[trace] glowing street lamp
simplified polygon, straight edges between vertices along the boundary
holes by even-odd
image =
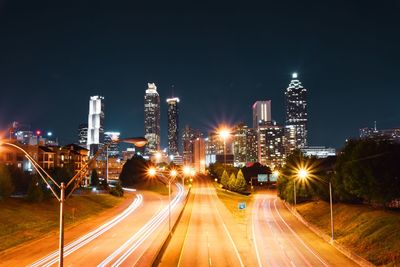
[[[309,171],[305,168],[302,167],[297,170],[297,177],[302,181],[306,181],[309,177]],[[294,196],[294,209],[296,209],[296,180],[295,178],[293,182]]]
[[[226,128],[221,128],[218,132],[219,135],[223,141],[224,151],[224,167],[226,170],[226,139],[229,138],[230,134],[230,130]]]

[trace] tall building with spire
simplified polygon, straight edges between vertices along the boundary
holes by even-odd
[[[96,95],[90,97],[89,106],[88,127],[87,132],[87,148],[90,152],[90,155],[93,156],[102,145],[104,141],[104,116],[105,118],[104,109],[104,97]]]
[[[268,122],[272,121],[271,110],[271,100],[265,100],[263,101],[256,101],[253,105],[252,110],[253,108],[253,127],[256,131],[258,129],[258,125]]]
[[[174,98],[168,98],[166,101],[168,105],[168,151],[169,155],[174,155],[178,154],[179,150],[179,140],[178,142],[179,136],[179,110],[178,105],[180,100],[176,97],[172,97]]]
[[[144,127],[145,137],[148,141],[145,152],[148,155],[160,150],[160,98],[157,89],[156,85],[153,83],[148,83],[148,87],[145,94],[144,99]]]
[[[293,72],[291,80],[288,87],[285,92],[285,99],[286,117],[285,128],[286,150],[287,153],[295,149],[299,148],[303,148],[307,146],[307,134],[308,136],[307,125],[308,118],[307,109],[307,89],[303,87],[301,83],[298,78],[298,74]]]

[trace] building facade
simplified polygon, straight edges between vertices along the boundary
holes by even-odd
[[[104,97],[100,96],[90,96],[89,107],[88,125],[87,136],[87,148],[90,152],[90,155],[93,156],[98,150],[102,145],[104,141],[104,120],[105,116],[104,109]]]
[[[334,148],[329,148],[322,146],[310,146],[308,147],[302,148],[301,150],[305,156],[311,157],[322,158],[326,158],[330,156],[336,156],[336,149]]]
[[[119,143],[118,142],[114,142],[112,141],[119,140],[120,136],[120,132],[114,132],[108,131],[104,133],[104,142],[106,145],[110,145],[108,147],[108,156],[111,157],[118,158],[120,155]]]
[[[196,172],[204,173],[205,171],[206,163],[206,159],[205,142],[204,138],[196,138],[196,140],[194,140],[193,147],[193,165]]]
[[[269,122],[259,125],[258,136],[258,157],[261,164],[269,166],[273,169],[283,164],[285,159],[284,133],[284,128],[275,122]]]
[[[148,155],[152,154],[160,150],[160,98],[157,89],[156,85],[153,83],[148,83],[148,87],[145,94],[144,99],[144,127],[145,137],[148,141],[145,150],[145,154]]]
[[[292,78],[285,92],[285,104],[286,112],[285,133],[287,144],[286,144],[288,152],[298,148],[302,148],[307,146],[307,137],[308,133],[307,126],[308,119],[307,108],[307,89],[303,87],[303,86],[299,80],[297,73],[293,73]]]
[[[193,129],[186,125],[182,132],[182,148],[183,164],[188,165],[194,164],[193,163],[193,147],[194,141],[198,138],[203,138],[203,135],[201,131]]]
[[[174,155],[179,154],[179,106],[178,106],[180,99],[175,97],[176,98],[169,98],[166,100],[168,105],[168,151],[169,155]]]
[[[78,126],[78,140],[77,144],[84,147],[87,147],[88,129],[88,125],[87,123],[83,123]]]
[[[253,111],[253,127],[254,129],[258,129],[258,125],[264,123],[269,122],[272,120],[271,111],[271,100],[267,100],[263,101],[256,101],[253,105],[252,109]]]

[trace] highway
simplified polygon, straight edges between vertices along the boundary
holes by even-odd
[[[324,266],[357,266],[357,265],[307,228],[286,208],[280,199],[276,196],[276,192],[264,191],[255,195],[252,216],[252,232],[258,265],[261,266]]]
[[[186,218],[180,223],[187,227],[178,227],[171,240],[166,252],[161,260],[160,266],[244,266],[241,258],[230,234],[216,206],[216,201],[219,201],[214,188],[209,180],[199,177],[192,188],[193,199],[190,207],[186,208],[182,218]]]
[[[127,265],[124,263],[133,261],[137,262],[141,259],[145,252],[157,253],[157,249],[162,245],[162,240],[156,240],[159,235],[159,231],[163,229],[167,229],[168,203],[168,196],[164,196],[148,191],[141,191],[136,194],[130,205],[114,217],[101,224],[92,224],[92,229],[77,234],[75,228],[74,233],[75,238],[71,240],[69,230],[65,231],[66,237],[66,242],[64,252],[64,266],[112,266]],[[57,248],[58,233],[41,240],[28,244],[14,252],[12,252],[0,261],[0,266],[58,266],[58,250],[53,250]],[[180,184],[176,184],[171,203],[172,213],[176,218],[177,208],[182,206],[182,200],[185,194],[183,188]],[[81,229],[87,229],[84,224]]]

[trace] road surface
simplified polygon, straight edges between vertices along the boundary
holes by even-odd
[[[181,224],[186,224],[188,225],[178,226],[177,230],[173,235],[164,255],[161,260],[160,266],[244,266],[241,258],[230,234],[216,206],[216,201],[219,201],[214,188],[210,181],[206,178],[199,178],[192,188],[193,200],[187,206],[183,215]]]
[[[264,191],[255,195],[252,218],[252,232],[257,258],[258,266],[275,266],[279,267],[288,266],[337,266],[344,267],[357,266],[355,263],[342,254],[303,225],[284,205],[281,200],[277,198],[276,192]]]

